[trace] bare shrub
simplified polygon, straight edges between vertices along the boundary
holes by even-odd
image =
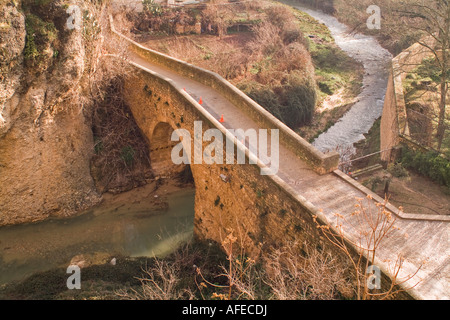
[[[86,90],[77,95],[77,99],[84,109],[91,110],[92,118],[92,127],[94,138],[94,154],[91,161],[91,172],[99,192],[111,191],[120,192],[145,184],[145,179],[151,175],[148,145],[137,125],[129,108],[125,103],[122,96],[124,81],[133,70],[128,61],[128,42],[124,39],[115,37],[110,32],[109,11],[103,6],[93,4],[90,12],[97,12],[91,17],[99,17],[95,20],[85,21],[83,30],[86,46],[90,46],[91,58],[85,69],[85,84]],[[115,30],[121,30],[129,28],[129,21],[121,14],[117,14],[113,21]]]
[[[118,297],[129,300],[160,300],[195,299],[195,296],[189,284],[192,281],[186,281],[186,274],[194,275],[194,271],[195,264],[200,264],[200,261],[209,256],[208,248],[206,253],[204,247],[200,246],[194,247],[192,241],[188,241],[182,244],[178,243],[179,247],[171,254],[163,258],[155,258],[151,260],[151,266],[146,265],[142,270],[142,275],[134,278],[139,280],[140,284],[140,288],[131,288],[119,290],[115,292]]]
[[[350,286],[349,282],[345,280],[345,274],[348,266],[339,261],[329,252],[322,252],[310,246],[305,246],[305,250],[303,255],[299,252],[302,250],[298,243],[292,243],[275,250],[265,259],[265,267],[267,274],[265,281],[271,288],[274,299],[285,300],[295,300],[300,299],[325,300],[336,299],[342,291],[348,292]]]
[[[278,26],[283,33],[285,30],[291,30],[298,29],[295,22],[295,18],[290,8],[286,6],[277,5],[273,5],[265,9],[267,20],[270,23],[275,26]]]
[[[233,230],[229,230],[227,237],[222,241],[221,246],[227,257],[227,265],[221,266],[223,272],[218,276],[226,279],[226,284],[213,283],[204,277],[200,268],[195,269],[202,282],[196,282],[200,293],[204,288],[211,287],[217,289],[210,297],[224,300],[237,299],[246,299],[250,300],[263,299],[295,300],[318,299],[336,299],[343,295],[351,297],[353,290],[350,281],[346,280],[349,268],[350,267],[328,252],[324,252],[307,245],[301,245],[297,242],[291,242],[278,249],[274,249],[269,253],[264,254],[258,267],[256,261],[244,255],[244,248],[238,244],[238,238],[233,235]]]
[[[266,20],[255,26],[251,29],[254,33],[254,39],[247,45],[253,54],[258,57],[271,55],[277,51],[283,46],[283,42],[280,33],[280,28]]]
[[[98,94],[94,101],[93,115],[92,120],[93,124],[92,128],[94,137],[94,155],[92,159],[91,173],[96,183],[97,188],[100,192],[111,191],[121,191],[128,190],[134,187],[145,184],[145,179],[151,176],[149,147],[134,119],[130,110],[124,101],[122,95],[124,82],[121,77],[117,77],[109,81],[109,86],[102,88],[98,88]]]
[[[373,275],[368,271],[369,266],[375,266],[379,258],[377,254],[384,239],[394,236],[395,232],[399,230],[395,225],[396,218],[392,214],[386,207],[387,203],[387,199],[382,203],[373,204],[372,196],[368,195],[365,204],[362,199],[357,199],[355,210],[350,214],[345,216],[335,213],[336,220],[334,223],[330,222],[323,224],[319,223],[316,216],[314,217],[317,227],[331,244],[340,249],[347,257],[352,266],[354,276],[357,282],[356,291],[356,296],[358,300],[384,299],[390,299],[395,297],[398,293],[409,290],[416,286],[419,282],[411,286],[404,287],[410,280],[414,278],[421,268],[423,264],[422,262],[415,272],[402,276],[400,276],[405,259],[401,253],[397,254],[395,262],[389,266],[390,278],[390,284],[382,288],[377,288],[371,289],[369,285],[369,281]],[[330,226],[334,226],[334,231]]]
[[[140,291],[132,288],[128,291],[124,291],[124,290],[116,292],[119,297],[130,300],[177,300],[182,298],[188,291],[183,289],[179,289],[178,285],[180,281],[180,271],[178,263],[169,263],[159,259],[155,259],[153,267],[147,267],[143,269],[144,274],[140,277],[137,277],[141,284]]]
[[[314,76],[314,68],[309,54],[306,48],[300,43],[295,42],[288,45],[283,46],[277,55],[279,57],[275,66],[276,70],[283,70],[286,72],[290,72],[296,70],[305,70],[305,78]]]
[[[177,37],[173,40],[170,40],[167,44],[163,49],[169,55],[186,61],[193,64],[200,65],[204,61],[205,57],[209,50],[203,46],[198,45],[195,41],[187,37]]]
[[[202,11],[203,21],[206,26],[206,29],[211,33],[215,33],[221,38],[227,33],[227,29],[230,23],[232,16],[232,12],[229,5],[221,5],[227,2],[226,0],[216,0],[206,4],[206,8]]]
[[[339,169],[345,173],[349,173],[352,167],[353,160],[352,162],[351,158],[355,153],[355,149],[353,145],[338,145],[334,150],[340,154],[340,158]]]
[[[255,260],[245,256],[243,253],[244,249],[242,245],[237,247],[235,245],[238,239],[238,238],[234,236],[234,230],[228,229],[229,233],[223,241],[222,240],[221,246],[225,253],[228,261],[228,266],[221,265],[223,273],[217,276],[226,279],[227,284],[223,285],[211,282],[205,278],[200,268],[196,268],[196,272],[201,280],[199,285],[196,279],[197,286],[200,291],[201,292],[203,288],[212,287],[218,290],[212,294],[211,298],[221,299],[222,300],[241,299],[254,300],[259,298],[256,288],[259,275],[259,273],[254,270]]]
[[[245,74],[246,70],[246,67],[248,63],[248,55],[241,51],[235,50],[232,52],[225,52],[217,54],[214,58],[216,70],[212,70],[220,74],[227,79],[234,79]]]

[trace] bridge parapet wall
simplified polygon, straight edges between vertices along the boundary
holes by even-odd
[[[338,168],[339,160],[339,155],[336,151],[325,154],[319,151],[270,113],[218,74],[198,67],[183,61],[158,52],[147,48],[128,38],[115,30],[112,16],[110,16],[111,27],[113,34],[129,43],[129,49],[150,62],[167,68],[181,75],[213,88],[248,115],[262,128],[269,129],[279,129],[280,135],[280,142],[311,166],[317,173],[322,174],[330,173]]]
[[[196,191],[195,200],[195,225],[194,230],[196,237],[220,242],[224,240],[229,230],[233,229],[234,235],[238,237],[240,244],[250,256],[257,258],[264,248],[280,245],[290,240],[325,245],[321,240],[312,217],[317,216],[320,221],[326,221],[322,213],[277,176],[261,175],[262,161],[250,165],[249,158],[255,156],[237,140],[233,140],[236,148],[242,150],[246,157],[245,164],[234,165],[230,164],[195,164],[191,155],[191,170],[194,178]],[[198,102],[181,89],[176,87],[175,83],[135,64],[136,72],[125,82],[124,97],[131,110],[138,125],[152,145],[152,133],[159,122],[167,123],[173,128],[186,129],[194,137],[194,122],[201,120],[203,133],[207,130],[213,128],[219,129],[226,136],[227,129],[199,105]],[[204,148],[210,143],[205,141],[202,147]],[[226,145],[222,153],[226,158]]]

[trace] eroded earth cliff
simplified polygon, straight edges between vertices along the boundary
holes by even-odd
[[[89,89],[86,79],[96,62],[91,43],[87,43],[84,29],[67,28],[66,24],[69,17],[68,4],[63,1],[14,1],[2,1],[0,5],[0,194],[0,225],[13,224],[41,220],[51,216],[67,216],[98,203],[101,198],[94,185],[94,181],[90,174],[90,161],[94,148],[94,142],[91,126],[91,110],[82,93]],[[87,12],[85,1],[71,1],[81,8],[81,12]],[[94,41],[101,41],[101,37],[97,37]]]

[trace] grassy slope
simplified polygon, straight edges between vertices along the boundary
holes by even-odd
[[[311,142],[320,134],[325,131],[347,112],[352,105],[354,100],[361,91],[361,87],[364,71],[362,64],[350,57],[336,45],[332,36],[328,28],[324,25],[318,22],[306,13],[293,9],[298,19],[300,28],[309,39],[309,47],[311,55],[315,68],[316,81],[319,89],[319,98],[315,115],[312,122],[307,126],[302,127],[298,133]],[[322,111],[321,109],[327,101],[331,101],[336,97],[338,102],[332,103],[335,107]]]

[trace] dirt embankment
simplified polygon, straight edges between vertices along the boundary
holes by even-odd
[[[132,143],[123,131],[110,132],[114,128],[104,121],[106,117],[113,120],[122,119],[120,123],[125,131],[134,126],[127,125],[132,117],[127,117],[123,109],[115,108],[116,118],[104,113],[105,104],[114,103],[110,96],[104,94],[115,74],[120,74],[117,69],[110,68],[102,54],[104,39],[103,31],[107,28],[104,6],[97,1],[75,1],[71,4],[90,15],[76,16],[76,11],[68,12],[66,1],[56,0],[39,1],[24,0],[20,1],[2,1],[0,5],[0,154],[0,225],[16,224],[41,220],[54,216],[60,217],[72,215],[96,204],[101,200],[101,193],[108,190],[98,175],[91,176],[91,170],[95,171],[96,165],[107,166],[114,161],[91,163],[92,156],[101,154],[101,139],[117,134],[124,145],[103,145],[111,148],[106,151],[127,164],[126,168],[115,165],[108,167],[118,168],[109,179],[114,183],[108,187],[118,189],[122,186],[133,185],[134,180],[129,178],[129,172],[141,150],[137,150],[140,143]],[[68,27],[68,21],[80,24],[82,28]]]
[[[0,225],[36,221],[54,215],[68,215],[94,204],[100,200],[89,174],[89,158],[93,143],[88,117],[80,107],[64,100],[64,93],[79,87],[85,68],[85,56],[83,36],[80,32],[65,30],[63,17],[67,17],[64,7],[58,0],[45,7],[36,6],[30,1],[1,2],[0,13],[5,19],[5,28],[1,32],[1,41],[4,60],[1,61],[2,91],[5,95],[1,97],[0,106],[2,121],[0,125]]]

